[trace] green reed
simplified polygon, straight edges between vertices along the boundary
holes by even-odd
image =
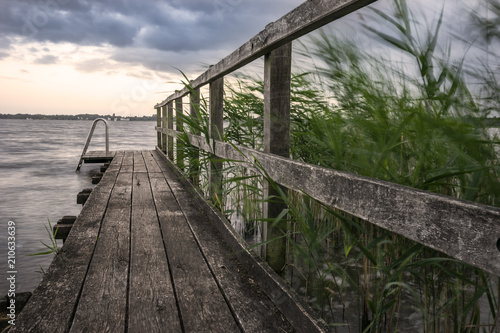
[[[291,158],[313,164],[359,174],[467,200],[498,206],[500,197],[498,138],[489,134],[484,119],[498,108],[500,92],[494,69],[486,63],[470,62],[465,53],[458,59],[451,56],[450,45],[440,45],[444,11],[424,30],[405,1],[395,0],[392,14],[371,9],[372,18],[382,28],[364,27],[367,34],[405,59],[404,66],[362,49],[349,38],[322,31],[304,43],[300,53],[314,67],[301,70],[292,76],[291,117]],[[243,218],[248,233],[262,223],[261,206],[264,201],[280,200],[288,206],[278,218],[287,221],[290,230],[286,235],[290,253],[285,277],[323,316],[334,329],[365,332],[402,332],[410,322],[405,316],[413,315],[411,321],[420,320],[423,332],[494,332],[498,311],[498,278],[345,213],[320,204],[304,193],[291,191],[286,195],[276,186],[279,197],[262,199],[262,181],[268,176],[256,161],[224,161],[224,196],[219,205],[229,218]],[[225,87],[224,141],[260,150],[263,140],[263,81],[252,77],[240,77],[238,84]],[[184,117],[185,129],[192,133],[209,134],[207,103],[202,98],[196,118]],[[204,175],[213,157],[190,146],[186,134],[180,136],[187,156],[198,153],[201,162],[187,171]],[[476,14],[471,19],[481,26],[494,22],[500,15],[484,20]],[[489,28],[489,40],[499,37]],[[498,1],[491,1],[492,8],[500,8]]]

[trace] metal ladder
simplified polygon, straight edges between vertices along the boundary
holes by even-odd
[[[75,172],[79,170],[83,162],[83,159],[87,151],[96,126],[99,121],[100,121],[104,122],[105,126],[105,138],[106,152],[106,156],[110,155],[109,154],[109,134],[108,123],[105,119],[101,118],[96,118],[93,122],[90,130],[82,153],[76,169]]]

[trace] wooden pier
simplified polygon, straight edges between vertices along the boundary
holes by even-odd
[[[500,208],[453,198],[355,174],[324,168],[290,158],[290,130],[292,41],[322,26],[377,0],[332,0],[328,1],[307,1],[275,22],[267,25],[265,29],[184,87],[157,104],[157,145],[154,151],[115,152],[111,154],[91,153],[82,157],[87,163],[113,160],[92,192],[83,192],[79,198],[84,205],[81,213],[71,226],[64,226],[66,232],[70,229],[64,244],[10,332],[324,332],[330,329],[310,311],[277,274],[287,263],[285,235],[291,232],[282,218],[284,202],[270,201],[263,204],[261,219],[274,222],[263,226],[266,239],[265,263],[256,257],[219,211],[207,202],[217,203],[223,200],[223,160],[239,163],[246,168],[260,170],[265,176],[262,200],[293,191],[304,193],[324,206],[409,239],[490,274],[496,279],[500,274]],[[264,57],[263,151],[224,141],[224,77],[260,57]],[[178,168],[200,171],[201,154],[209,159],[204,171],[209,183],[207,201]],[[201,103],[200,88],[209,87],[209,104]],[[500,332],[498,311],[491,327]],[[201,117],[200,106],[205,106],[206,116]],[[190,155],[184,156],[181,151],[188,146]],[[189,116],[183,108],[187,103],[190,107]],[[189,175],[198,184],[196,172]],[[392,280],[386,285],[391,288],[397,283]]]
[[[320,324],[312,319],[281,284],[276,275],[249,252],[217,213],[201,199],[195,190],[177,176],[172,166],[156,151],[117,152],[101,181],[93,190],[76,220],[64,245],[55,258],[29,302],[22,312],[11,332],[264,332],[321,331]],[[271,299],[288,309],[288,313],[283,313]]]

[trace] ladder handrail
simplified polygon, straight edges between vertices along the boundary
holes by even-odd
[[[98,121],[103,121],[105,125],[105,137],[106,143],[105,141],[106,149],[106,156],[109,155],[109,137],[108,122],[103,118],[98,118],[93,121],[93,122],[90,130],[84,147],[79,162],[75,171],[79,171],[80,168],[82,164],[84,155],[86,154],[88,148],[96,126]]]

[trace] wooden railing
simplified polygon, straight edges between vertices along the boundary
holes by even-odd
[[[357,175],[324,168],[289,159],[291,41],[309,32],[373,2],[372,0],[340,0],[323,1],[315,0],[306,2],[275,22],[270,24],[260,33],[190,83],[193,90],[186,88],[175,93],[155,106],[158,117],[158,146],[170,159],[174,160],[174,141],[182,124],[178,121],[176,130],[173,129],[173,105],[178,115],[182,112],[182,97],[190,95],[193,115],[195,105],[199,104],[199,89],[205,85],[210,84],[209,108],[211,129],[211,138],[206,138],[195,133],[189,135],[190,144],[224,159],[242,160],[242,152],[249,161],[257,160],[273,180],[286,188],[301,190],[320,202],[358,217],[491,273],[500,277],[500,209],[493,207],[456,199]],[[231,73],[261,56],[265,56],[264,73],[264,151],[259,151],[222,142],[219,136],[223,129],[223,85],[224,75]],[[280,267],[284,259],[283,244],[277,244],[277,249],[268,249],[271,268]],[[210,188],[216,193],[221,183],[219,165],[212,165],[212,175]],[[265,214],[272,218],[281,208],[270,204]]]

